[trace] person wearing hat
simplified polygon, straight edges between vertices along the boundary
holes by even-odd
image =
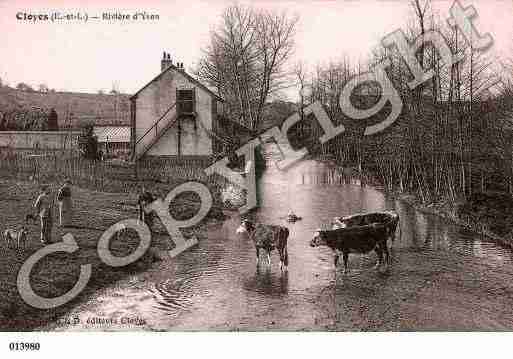
[[[71,189],[70,187],[72,183],[68,178],[64,183],[59,190],[57,195],[57,199],[59,211],[59,227],[66,227],[71,225],[72,215],[72,208]]]
[[[52,215],[52,201],[50,197],[50,190],[48,186],[43,186],[39,195],[36,200],[34,206],[40,218],[40,224],[41,232],[40,239],[43,244],[49,244],[51,240],[51,234],[53,222]]]

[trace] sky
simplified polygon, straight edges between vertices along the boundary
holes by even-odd
[[[235,2],[219,0],[160,0],[135,1],[99,0],[80,1],[76,0],[0,0],[0,77],[12,87],[22,81],[36,87],[43,83],[57,90],[95,93],[99,90],[110,91],[114,85],[123,93],[134,93],[160,72],[160,61],[163,51],[169,52],[175,61],[183,62],[186,69],[192,69],[202,54],[201,49],[207,44],[210,30],[218,23],[221,11]],[[414,14],[409,0],[341,0],[337,1],[309,0],[294,1],[276,0],[239,1],[253,6],[288,11],[299,16],[296,40],[297,46],[291,64],[300,61],[311,67],[347,56],[354,62],[364,61],[383,36],[397,29],[405,29]],[[473,5],[477,10],[476,26],[481,33],[489,32],[494,37],[493,53],[502,58],[513,57],[513,0],[461,0],[464,6]],[[35,21],[17,19],[17,14],[50,14],[54,12],[65,14],[79,13],[93,17],[108,13],[132,14],[139,12],[159,15],[159,20],[145,20],[113,21],[98,19],[59,21]],[[433,0],[432,5],[435,12],[442,20],[448,18],[452,1]]]

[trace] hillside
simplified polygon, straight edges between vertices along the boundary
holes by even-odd
[[[41,108],[47,112],[54,107],[58,115],[58,123],[60,128],[66,127],[65,121],[68,113],[73,113],[73,119],[72,128],[78,128],[87,123],[93,122],[98,125],[116,124],[121,125],[130,125],[130,110],[129,95],[125,94],[112,95],[108,94],[97,94],[70,92],[49,92],[45,93],[34,91],[24,91],[8,87],[0,87],[0,118],[2,113],[7,113],[16,110],[27,110],[33,107]],[[291,102],[279,101],[268,102],[264,109],[263,120],[259,127],[260,132],[275,125],[280,125],[289,116],[297,110],[297,105]]]
[[[75,128],[80,127],[85,123],[93,121],[97,124],[118,124],[129,125],[130,121],[130,116],[129,95],[123,94],[112,95],[110,94],[97,94],[66,92],[53,92],[43,93],[39,92],[23,91],[8,87],[0,87],[0,112],[7,112],[18,109],[25,109],[33,107],[39,107],[45,109],[55,108],[58,115],[59,127],[65,127],[66,118],[68,113],[72,113],[73,121],[71,125]]]

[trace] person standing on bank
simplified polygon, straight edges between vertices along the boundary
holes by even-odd
[[[51,240],[51,234],[53,222],[52,215],[52,201],[50,197],[50,190],[48,186],[43,186],[39,195],[35,202],[34,206],[40,218],[41,236],[41,242],[44,244],[49,244]]]
[[[68,178],[59,190],[57,196],[57,200],[59,208],[59,227],[67,227],[71,225],[72,217],[72,208],[71,189],[70,187],[72,183]]]
[[[153,221],[153,216],[154,218],[153,212],[146,212],[145,207],[150,204],[156,199],[154,195],[150,192],[146,190],[145,186],[141,186],[138,198],[139,220],[144,221],[151,230],[151,228]]]

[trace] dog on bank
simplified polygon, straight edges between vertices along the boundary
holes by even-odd
[[[28,235],[28,230],[26,226],[30,221],[37,222],[37,217],[32,214],[27,214],[25,217],[25,223],[19,230],[11,229],[6,229],[3,233],[3,238],[5,243],[8,248],[12,248],[14,246],[18,250],[27,248],[26,247]]]
[[[28,231],[24,225],[20,230],[6,229],[3,234],[3,237],[6,244],[8,248],[12,248],[13,245],[16,245],[16,249],[20,250],[21,248],[25,249],[26,247],[27,238],[28,234]]]

